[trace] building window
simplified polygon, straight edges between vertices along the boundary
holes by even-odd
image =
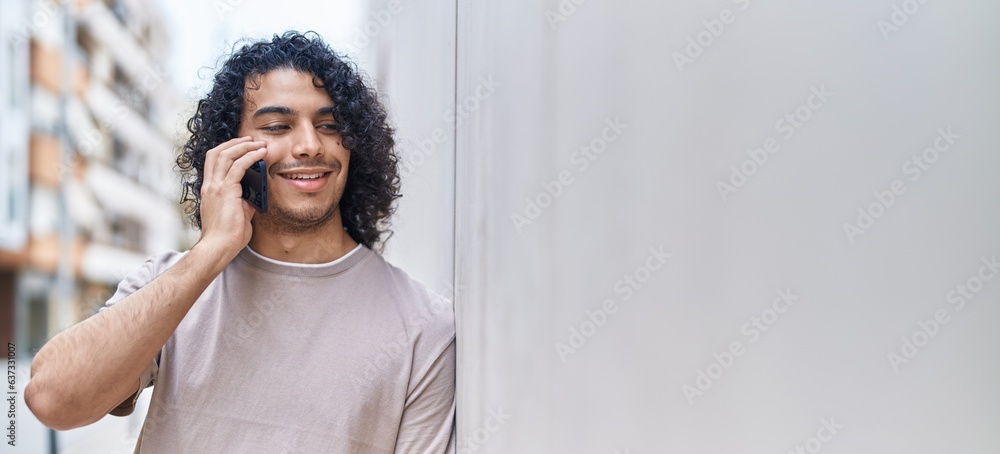
[[[15,250],[21,249],[27,240],[28,170],[28,149],[30,112],[28,95],[30,91],[28,69],[28,40],[16,39],[23,31],[17,29],[19,20],[25,17],[24,3],[14,2],[0,17],[0,82],[0,107],[4,112],[4,121],[0,122],[0,248]]]
[[[127,12],[126,7],[123,1],[119,0],[111,0],[108,5],[108,6],[111,11],[120,22],[124,25],[126,22]]]

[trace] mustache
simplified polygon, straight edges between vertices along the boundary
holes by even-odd
[[[268,173],[271,174],[279,173],[290,169],[307,168],[320,168],[330,172],[340,170],[340,163],[336,161],[310,160],[301,160],[303,161],[298,161],[275,164],[268,169]]]

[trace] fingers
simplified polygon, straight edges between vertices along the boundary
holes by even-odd
[[[205,160],[204,177],[204,181],[223,181],[229,173],[233,163],[239,158],[249,152],[258,150],[266,145],[264,141],[254,141],[249,137],[240,137],[225,142],[207,152]]]
[[[265,158],[267,153],[266,147],[262,147],[248,152],[234,161],[229,171],[225,176],[224,183],[228,184],[239,183],[245,173],[253,163]]]

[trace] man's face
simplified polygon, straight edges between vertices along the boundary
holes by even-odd
[[[266,141],[268,152],[266,160],[268,179],[268,212],[264,214],[256,213],[254,219],[282,230],[294,232],[307,231],[324,224],[335,215],[346,184],[350,152],[342,145],[340,135],[336,132],[332,110],[333,102],[324,90],[313,85],[313,75],[291,69],[275,69],[259,77],[256,81],[248,80],[239,136],[251,136],[255,140]]]

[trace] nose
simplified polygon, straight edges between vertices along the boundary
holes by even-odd
[[[312,158],[320,155],[322,151],[320,138],[316,129],[310,122],[298,128],[299,133],[292,151],[295,156],[302,158]]]

